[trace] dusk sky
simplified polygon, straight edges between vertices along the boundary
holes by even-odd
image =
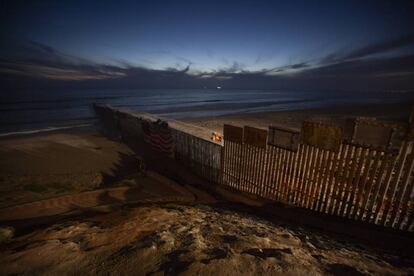
[[[414,6],[412,1],[166,1],[147,1],[1,1],[0,81],[4,89],[19,87],[40,86],[159,88],[200,88],[221,85],[226,88],[311,89],[357,89],[361,90],[396,89],[414,90]]]

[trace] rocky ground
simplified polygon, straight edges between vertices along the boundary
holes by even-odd
[[[382,252],[359,247],[354,244],[335,240],[330,237],[305,229],[267,221],[243,212],[236,212],[221,206],[163,204],[131,207],[103,207],[99,212],[92,215],[69,219],[18,236],[11,242],[3,245],[0,251],[0,274],[78,275],[212,275],[407,275],[414,273],[414,261]]]

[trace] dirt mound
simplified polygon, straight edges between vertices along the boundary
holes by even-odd
[[[414,273],[413,259],[405,260],[387,253],[361,249],[351,244],[335,241],[326,236],[310,232],[304,229],[291,229],[285,225],[277,225],[250,215],[202,205],[192,207],[173,204],[128,208],[124,207],[119,210],[86,218],[74,219],[35,231],[27,235],[15,238],[13,243],[6,244],[0,254],[0,270],[2,274],[26,273],[43,274],[76,274],[157,275],[219,275],[276,275],[280,274],[305,275],[407,274]]]

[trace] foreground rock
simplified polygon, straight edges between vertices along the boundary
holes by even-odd
[[[49,275],[64,274],[76,274],[89,275],[93,274],[140,275],[278,275],[322,275],[407,274],[414,273],[413,259],[402,259],[387,253],[358,248],[354,245],[332,240],[328,237],[303,229],[274,224],[249,215],[212,207],[202,206],[191,207],[171,204],[164,205],[117,209],[86,218],[75,219],[58,224],[18,237],[11,243],[4,245],[0,255],[0,274],[21,274],[28,273]]]
[[[0,227],[0,244],[6,243],[11,241],[13,237],[14,233],[14,229],[11,227]]]

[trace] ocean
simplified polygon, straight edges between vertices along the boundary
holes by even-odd
[[[0,96],[0,137],[21,134],[29,134],[64,129],[94,126],[97,122],[92,106],[93,103],[107,104],[132,110],[150,112],[166,118],[180,119],[243,113],[291,110],[298,110],[343,105],[398,103],[410,101],[414,103],[414,93],[390,92],[307,92],[271,90],[180,89],[130,89],[126,90],[118,89],[77,89],[46,91],[41,90],[23,91],[8,93],[4,91]]]

